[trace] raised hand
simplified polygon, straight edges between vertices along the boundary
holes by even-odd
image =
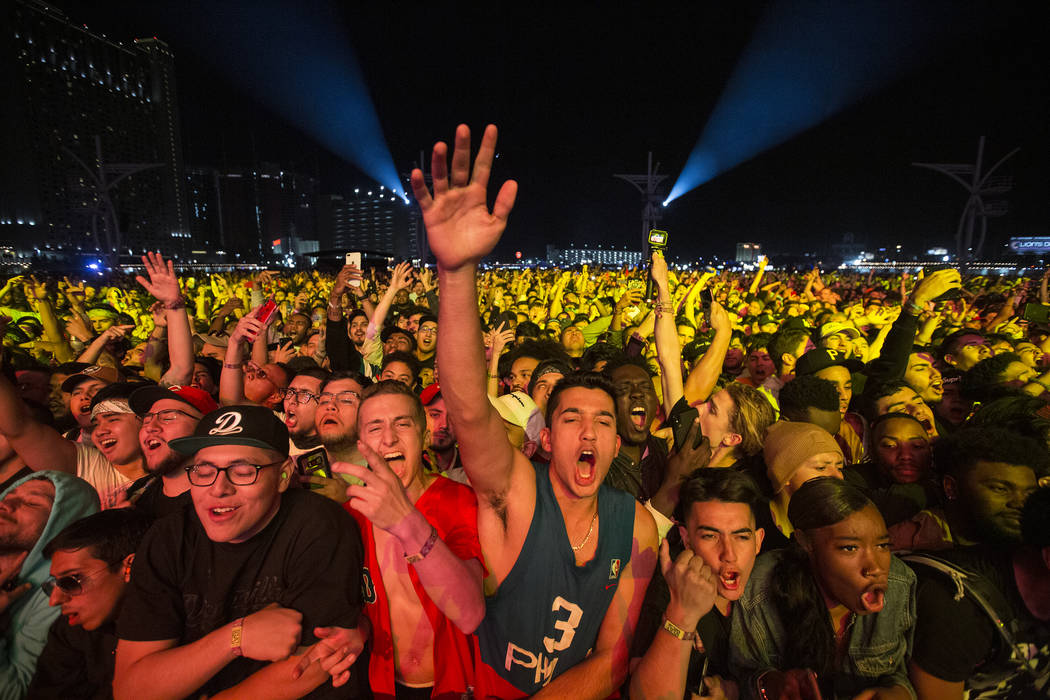
[[[389,466],[386,460],[362,441],[358,441],[357,446],[371,468],[351,463],[336,462],[331,465],[332,472],[354,476],[364,484],[351,484],[346,490],[350,506],[370,520],[374,526],[397,536],[396,528],[404,523],[415,510],[405,491],[404,486],[399,478]]]
[[[953,289],[959,289],[961,285],[960,273],[953,269],[943,269],[934,272],[922,280],[908,300],[919,307],[924,307],[926,303]]]
[[[699,555],[686,548],[672,561],[670,557],[668,541],[664,539],[660,544],[659,561],[670,595],[667,612],[668,619],[686,630],[694,629],[698,622],[714,606],[717,595],[717,587],[714,574]]]
[[[124,337],[136,327],[132,325],[114,325],[103,331],[100,337],[105,337],[107,343]]]
[[[181,299],[181,288],[171,260],[165,261],[161,254],[150,252],[141,257],[149,280],[140,275],[136,277],[136,281],[150,294],[167,306],[177,304]]]
[[[502,353],[503,349],[515,340],[515,329],[503,329],[503,323],[496,330],[493,335],[492,342],[492,357],[499,357]]]
[[[486,126],[471,178],[470,155],[470,129],[464,124],[457,126],[451,169],[449,173],[447,159],[448,146],[441,141],[434,146],[432,157],[433,196],[428,190],[421,170],[415,168],[411,174],[412,189],[421,209],[430,247],[440,267],[450,271],[475,265],[496,246],[505,227],[517,194],[517,183],[511,179],[502,185],[490,213],[487,202],[487,187],[495,152],[498,131],[494,125]]]
[[[41,301],[46,299],[48,295],[47,285],[46,281],[40,281],[34,275],[30,275],[27,282],[23,284],[23,290],[27,299]]]
[[[276,349],[271,352],[271,360],[275,363],[286,363],[296,356],[297,352],[291,340],[289,340],[282,345],[278,345]]]
[[[250,343],[254,341],[256,337],[268,327],[269,323],[264,323],[257,318],[258,309],[241,318],[238,322],[230,338],[230,343],[246,341]]]
[[[390,289],[397,290],[408,288],[411,282],[412,265],[406,261],[403,261],[397,264],[391,274]]]
[[[716,331],[723,330],[731,331],[732,325],[729,316],[724,307],[718,301],[712,301],[710,309],[710,314],[709,323],[712,329]]]

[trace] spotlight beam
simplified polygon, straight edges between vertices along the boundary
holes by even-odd
[[[858,0],[849,3],[812,0],[782,0],[769,7],[738,63],[675,184],[665,205],[700,185],[815,126],[884,86],[930,53],[946,36],[944,13],[952,11],[951,4],[907,2],[903,0]]]

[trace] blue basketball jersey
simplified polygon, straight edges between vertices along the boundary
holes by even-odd
[[[523,548],[513,568],[494,595],[486,600],[486,616],[477,631],[482,662],[477,671],[482,698],[488,686],[505,689],[508,682],[523,695],[533,695],[551,680],[587,657],[594,646],[607,609],[616,591],[622,571],[631,559],[636,499],[626,493],[602,484],[598,493],[598,542],[596,556],[584,566],[577,566],[561,512],[553,493],[547,465],[533,464],[536,471],[536,508]],[[502,679],[486,683],[484,677],[494,673]],[[489,693],[502,697],[505,691]]]

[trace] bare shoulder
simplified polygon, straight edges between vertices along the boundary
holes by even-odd
[[[633,532],[635,553],[647,550],[657,551],[659,545],[659,538],[656,524],[650,512],[640,503],[635,501],[635,509],[634,528]]]

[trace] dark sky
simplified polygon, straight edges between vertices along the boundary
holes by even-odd
[[[641,201],[635,190],[612,174],[644,171],[649,150],[673,184],[768,3],[650,3],[611,8],[611,3],[513,3],[427,4],[357,2],[338,5],[329,18],[342,25],[353,46],[398,170],[403,173],[437,139],[449,139],[460,121],[478,130],[489,121],[501,126],[500,158],[493,179],[516,178],[520,185],[518,204],[499,252],[542,256],[545,242],[639,246]],[[1047,184],[1050,144],[1050,43],[1027,2],[957,3],[943,19],[948,39],[929,59],[911,66],[888,86],[793,139],[720,176],[671,204],[662,225],[671,232],[674,254],[731,256],[736,241],[758,240],[772,253],[818,250],[850,231],[873,246],[901,244],[914,253],[936,244],[950,247],[965,193],[945,176],[911,167],[912,161],[967,162],[973,159],[979,135],[987,136],[986,160],[993,162],[1017,146],[1022,149],[1001,171],[1014,177],[1009,215],[991,222],[992,241],[1001,244],[1010,235],[1050,235],[1050,192]],[[175,8],[121,0],[95,8],[68,0],[57,3],[73,20],[117,38],[154,35],[169,42],[176,56],[186,159],[191,164],[244,163],[254,157],[320,175],[325,193],[372,185],[362,173],[253,100],[234,77],[227,78],[195,50]]]

